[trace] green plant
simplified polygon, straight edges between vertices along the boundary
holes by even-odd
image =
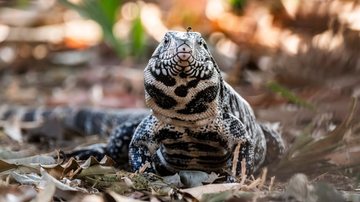
[[[144,32],[140,17],[137,17],[133,22],[131,30],[131,45],[130,47],[131,51],[128,51],[124,42],[120,41],[113,33],[113,28],[117,20],[117,14],[119,9],[122,5],[121,0],[83,0],[80,4],[75,4],[66,0],[60,0],[61,3],[66,6],[77,11],[83,16],[89,18],[93,20],[99,24],[102,30],[105,42],[111,47],[112,47],[120,58],[127,56],[128,54],[139,55],[143,52],[144,42]]]
[[[141,55],[144,51],[144,42],[145,44],[144,37],[144,30],[140,17],[138,16],[133,22],[131,31],[132,35],[132,41],[131,45],[132,43],[131,51],[132,49],[132,54],[137,56]]]
[[[285,87],[274,81],[271,81],[266,85],[268,89],[269,89],[273,92],[277,93],[278,94],[282,97],[288,100],[293,103],[303,107],[305,107],[311,110],[315,110],[315,108],[313,105],[299,97]]]
[[[244,9],[246,2],[246,0],[229,0],[229,2],[232,8],[236,11],[242,11]]]

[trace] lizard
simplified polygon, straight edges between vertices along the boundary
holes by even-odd
[[[128,159],[131,168],[135,172],[145,167],[145,172],[150,172],[162,175],[168,175],[183,170],[199,170],[209,172],[222,172],[231,170],[235,147],[240,145],[236,174],[241,174],[241,160],[245,159],[246,165],[246,173],[250,174],[256,172],[260,167],[277,159],[284,151],[284,144],[280,134],[276,131],[258,122],[250,105],[223,79],[220,69],[211,54],[206,42],[199,33],[188,30],[188,32],[172,31],[167,32],[155,50],[144,70],[145,103],[150,110],[114,110],[106,111],[85,108],[81,109],[63,108],[59,110],[50,109],[36,110],[23,110],[22,116],[18,119],[25,122],[40,120],[45,123],[49,120],[59,120],[64,127],[74,129],[86,134],[110,134],[108,144],[76,151],[71,154],[83,158],[93,155],[100,158],[106,154],[111,157],[119,164]],[[0,124],[16,114],[15,109],[3,108],[0,112]]]

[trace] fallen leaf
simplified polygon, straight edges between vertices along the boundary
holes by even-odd
[[[199,200],[200,200],[203,194],[207,194],[212,193],[222,192],[230,190],[238,190],[241,188],[241,184],[239,183],[225,183],[223,184],[212,184],[201,186],[195,187],[193,188],[183,189],[180,191],[190,194]]]
[[[37,186],[40,182],[41,178],[40,176],[34,173],[26,174],[21,174],[14,171],[15,172],[11,172],[11,177],[12,177],[19,183],[23,185],[33,185]]]
[[[39,191],[39,192],[34,200],[34,202],[39,202],[52,201],[56,190],[56,187],[54,183],[50,182],[48,182],[45,188]]]
[[[45,165],[54,164],[56,163],[55,159],[51,156],[45,155],[34,155],[36,156],[32,156],[16,159],[9,159],[5,160],[9,163],[10,163],[18,165],[23,165],[25,166],[30,165]]]
[[[91,175],[99,175],[114,174],[116,173],[116,169],[114,167],[110,166],[92,165],[94,166],[89,167],[85,169],[82,169],[81,173],[79,173],[78,177],[83,177]]]
[[[188,170],[184,170],[179,172],[180,180],[181,178],[181,183],[185,185],[187,187],[194,187],[203,185],[203,183],[211,183],[215,181],[217,179],[219,179],[219,177],[217,174],[213,173],[209,174],[205,172],[201,171],[194,171]]]
[[[45,169],[41,168],[40,170],[42,178],[41,179],[39,186],[39,188],[43,188],[44,189],[49,183],[53,183],[58,189],[65,191],[77,191],[78,189],[72,187],[61,182],[49,174],[47,173]]]
[[[11,163],[9,163],[5,161],[0,159],[0,172],[1,172],[12,169],[17,167],[17,166]]]
[[[113,199],[117,202],[143,202],[140,200],[138,200],[124,196],[118,194],[112,191],[109,191],[108,193],[112,198]]]

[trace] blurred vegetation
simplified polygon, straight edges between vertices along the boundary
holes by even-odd
[[[305,107],[312,110],[315,110],[315,106],[298,96],[293,92],[289,89],[274,81],[270,81],[272,82],[268,82],[267,87],[268,88],[273,92],[278,94],[279,95],[292,103],[302,107]]]
[[[131,40],[130,45],[126,45],[126,43],[115,36],[113,30],[114,30],[114,26],[118,19],[118,12],[122,5],[122,0],[85,0],[77,4],[71,2],[67,0],[59,0],[62,4],[68,7],[77,11],[82,15],[95,21],[102,29],[104,39],[106,43],[116,51],[118,57],[123,58],[129,55],[133,55],[138,56],[142,54],[144,49],[144,30],[142,26],[141,20],[139,16],[133,21],[133,23],[130,35],[131,35]],[[138,15],[141,13],[139,11]]]
[[[144,51],[145,49],[145,34],[144,29],[142,25],[141,18],[138,16],[133,22],[133,24],[131,28],[131,55],[134,55],[140,57]]]
[[[16,3],[16,7],[21,8],[26,8],[29,4],[29,0],[16,0],[15,3],[16,1],[15,5]]]
[[[229,0],[230,4],[233,9],[234,10],[238,12],[244,11],[243,10],[244,8],[247,1],[248,0]]]

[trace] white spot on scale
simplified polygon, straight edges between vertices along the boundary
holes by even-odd
[[[160,69],[156,69],[155,71],[157,75],[160,75],[161,72]]]

